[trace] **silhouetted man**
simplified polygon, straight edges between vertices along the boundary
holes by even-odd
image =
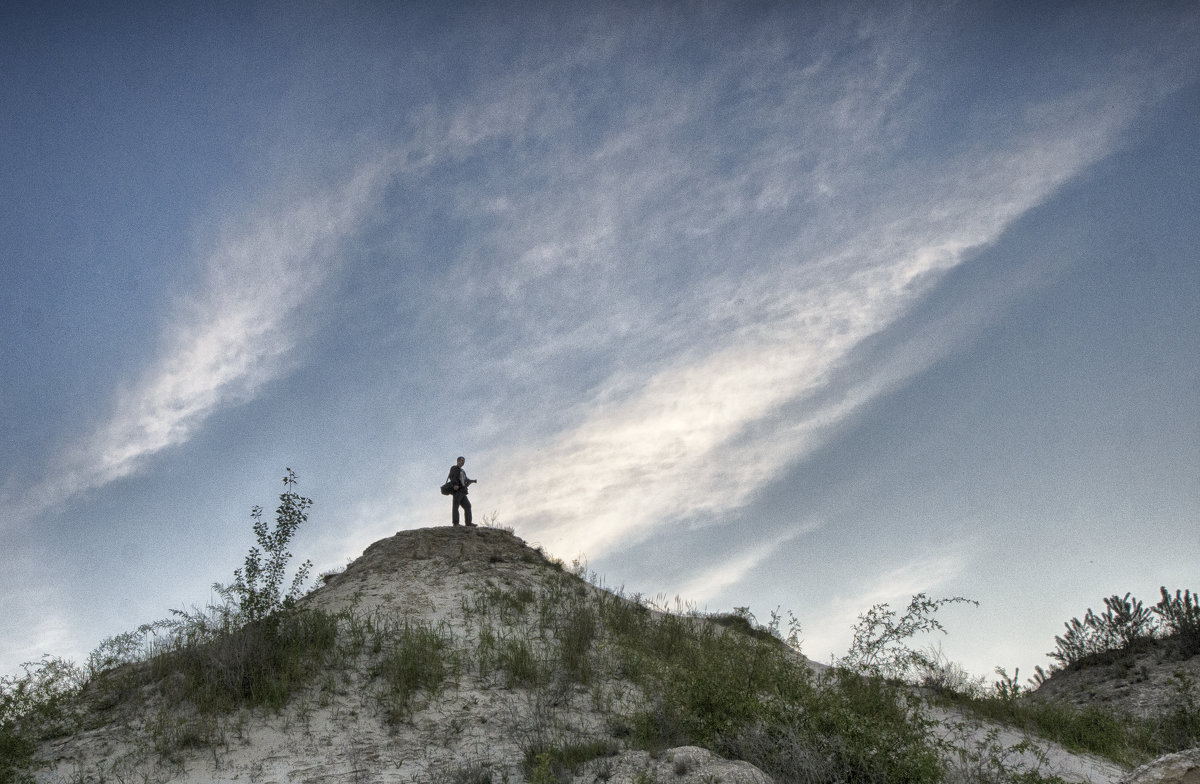
[[[455,465],[450,468],[448,479],[451,483],[453,492],[452,521],[453,526],[459,526],[459,509],[461,506],[465,513],[464,522],[466,526],[473,527],[471,505],[467,496],[469,485],[478,481],[468,478],[463,468],[465,457],[459,456]]]

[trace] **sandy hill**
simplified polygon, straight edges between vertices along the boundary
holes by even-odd
[[[739,618],[705,618],[663,612],[598,586],[502,529],[444,527],[402,532],[372,545],[340,574],[329,576],[288,619],[224,635],[195,631],[193,643],[169,645],[96,678],[84,689],[70,727],[40,743],[37,782],[523,782],[658,782],[875,781],[914,780],[949,758],[952,780],[1000,781],[983,775],[989,760],[1025,737],[945,708],[924,712],[895,689],[871,688],[813,665],[777,639]],[[1038,741],[1031,749],[1002,752],[1013,771],[1032,769],[1070,781],[1112,782],[1127,770]],[[933,716],[949,745],[934,755],[917,730],[920,715]]]

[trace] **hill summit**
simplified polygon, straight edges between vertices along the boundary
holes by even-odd
[[[763,782],[771,780],[750,763],[727,760],[698,747],[656,748],[654,754],[629,747],[634,728],[617,717],[634,715],[647,696],[599,655],[603,627],[624,613],[629,630],[668,616],[599,588],[503,529],[442,527],[403,531],[370,546],[342,572],[326,576],[268,641],[285,652],[259,650],[254,629],[233,633],[230,640],[201,641],[195,650],[169,648],[144,663],[126,665],[98,679],[85,690],[81,730],[43,743],[36,781],[285,782],[552,781],[585,769],[614,782],[659,774],[683,782]],[[255,700],[256,656],[268,659],[266,666],[289,672],[283,700]],[[703,625],[696,619],[681,619],[683,627]]]
[[[137,653],[100,671],[42,731],[31,779],[38,782],[383,782],[693,784],[780,782],[1008,781],[988,767],[999,762],[1012,781],[1117,781],[1126,769],[926,704],[911,687],[809,662],[772,627],[760,627],[748,616],[671,612],[610,590],[501,529],[441,527],[404,531],[373,544],[341,572],[329,575],[294,607],[247,624],[223,625],[219,617],[196,614],[165,624]]]

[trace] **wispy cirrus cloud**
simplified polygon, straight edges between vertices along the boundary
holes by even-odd
[[[4,663],[3,673],[11,674],[17,664],[39,661],[43,656],[67,650],[74,641],[72,624],[61,610],[68,598],[58,589],[47,590],[34,582],[34,576],[21,569],[21,574],[7,574],[0,578],[0,597],[10,609],[0,619],[0,662]]]
[[[111,414],[61,455],[42,480],[23,492],[5,491],[9,524],[34,517],[77,496],[134,473],[154,454],[187,441],[214,411],[252,399],[264,385],[284,372],[297,345],[309,327],[302,318],[303,310],[338,267],[338,244],[362,222],[392,167],[392,156],[384,156],[357,171],[342,185],[309,192],[290,203],[249,220],[232,220],[211,252],[200,261],[199,283],[179,299],[159,338],[160,350],[140,378],[118,393]]]
[[[717,595],[726,588],[739,582],[748,574],[759,568],[764,561],[779,548],[800,534],[799,529],[769,538],[764,541],[759,541],[737,553],[726,554],[720,563],[710,568],[683,584],[678,593],[685,601],[705,602]]]
[[[980,134],[954,154],[929,159],[887,137],[895,128],[915,124],[897,81],[880,78],[871,57],[868,68],[821,72],[821,91],[809,80],[771,86],[781,105],[811,104],[810,115],[832,110],[832,120],[795,126],[752,96],[727,123],[687,113],[714,103],[692,94],[677,104],[660,95],[673,126],[700,138],[690,149],[656,126],[623,130],[622,158],[605,171],[564,169],[564,189],[509,202],[510,222],[530,229],[496,241],[521,263],[506,268],[510,318],[528,317],[529,333],[551,333],[533,349],[516,348],[506,356],[514,375],[533,372],[555,352],[594,359],[606,369],[604,380],[568,403],[570,424],[505,458],[488,496],[507,519],[558,551],[599,556],[683,521],[710,519],[746,504],[781,469],[813,453],[833,427],[867,403],[912,378],[954,346],[954,336],[928,335],[918,350],[859,373],[852,384],[842,378],[864,342],[894,326],[939,278],[1000,237],[1009,225],[1050,197],[1060,186],[1115,149],[1131,119],[1165,90],[1140,91],[1154,76],[1135,71],[1028,106],[1014,106],[1010,124]],[[758,143],[731,145],[748,153],[731,175],[704,158],[708,136],[733,135],[754,120]],[[774,223],[757,216],[766,237],[739,232],[736,217],[774,209],[783,216]],[[622,340],[650,348],[644,361],[630,350],[605,366],[604,348]],[[656,280],[660,286],[647,297],[630,285]],[[837,130],[850,123],[858,131],[847,140]],[[887,62],[899,62],[886,40]],[[521,293],[536,280],[536,295]]]

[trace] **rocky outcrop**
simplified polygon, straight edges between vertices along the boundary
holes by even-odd
[[[692,746],[685,746],[667,750],[653,756],[643,751],[628,751],[616,756],[604,758],[589,764],[588,769],[573,778],[573,784],[594,784],[598,781],[604,781],[608,784],[634,784],[638,782],[670,782],[674,784],[774,784],[774,780],[761,770],[748,762],[727,760],[705,749]]]
[[[1121,784],[1200,784],[1200,747],[1164,756],[1138,768],[1121,780]]]

